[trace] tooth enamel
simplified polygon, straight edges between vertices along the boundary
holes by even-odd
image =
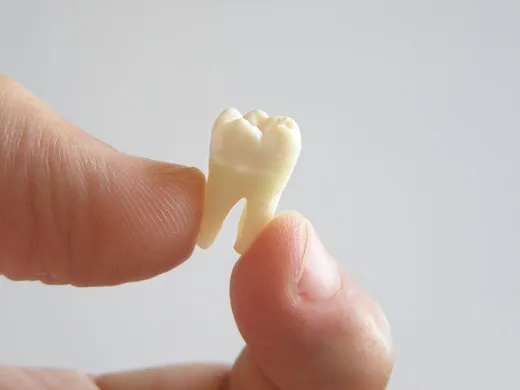
[[[197,243],[200,248],[205,249],[212,245],[227,215],[237,202],[245,198],[246,204],[240,219],[237,237],[234,248],[240,255],[249,247],[263,227],[273,218],[281,195],[294,169],[301,150],[301,138],[298,126],[291,118],[277,116],[269,117],[265,112],[258,110],[251,111],[243,116],[234,107],[223,111],[214,123],[210,145],[209,168],[206,188],[204,214]]]

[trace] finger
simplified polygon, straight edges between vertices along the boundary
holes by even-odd
[[[247,344],[247,348],[238,360],[230,380],[232,390],[258,390],[285,389],[312,390],[318,389],[337,390],[382,390],[386,388],[393,362],[389,327],[383,314],[378,306],[350,276],[344,274],[324,248],[311,225],[298,214],[288,214],[277,218],[269,224],[249,250],[240,259],[233,272],[231,286],[232,307],[240,331]]]
[[[107,374],[103,375],[96,379],[96,383],[100,390],[146,390],[150,389],[163,390],[177,389],[190,390],[229,390],[227,385],[228,379],[229,367],[222,365],[200,365],[183,365],[168,367],[158,367],[135,371]]]
[[[56,369],[24,368],[0,366],[0,390],[64,390],[68,389],[81,390],[99,390],[92,379],[83,373],[72,370]]]
[[[227,382],[229,368],[225,366],[213,365],[189,365],[184,366],[162,367],[127,372],[112,373],[94,377],[74,370],[6,367],[0,367],[0,390],[121,390],[146,390],[150,389],[161,390],[179,389],[188,390],[224,390]]]
[[[49,284],[100,285],[111,285],[148,278],[168,270],[184,261],[193,251],[201,219],[204,178],[199,170],[125,155],[118,152],[68,123],[16,82],[0,75],[0,273],[12,279],[40,280]]]

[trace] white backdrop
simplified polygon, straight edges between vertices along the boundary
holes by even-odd
[[[0,0],[0,71],[17,78],[66,117],[103,140],[126,152],[206,168],[209,129],[221,109],[232,105],[243,111],[254,108],[294,117],[302,129],[304,146],[300,162],[280,206],[300,211],[312,221],[329,249],[379,300],[392,324],[396,347],[396,365],[390,389],[406,390],[518,388],[520,307],[519,265],[520,255],[520,71],[520,3],[516,0],[473,1],[469,0],[278,1],[276,7],[248,1],[221,3],[213,1],[56,1]],[[58,365],[96,371],[196,360],[232,361],[243,345],[229,309],[228,280],[236,257],[231,248],[239,213],[235,210],[213,248],[195,252],[193,259],[172,272],[149,281],[112,288],[80,289],[0,280],[0,363]]]

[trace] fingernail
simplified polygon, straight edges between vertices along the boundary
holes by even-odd
[[[381,308],[380,308],[378,304],[376,309],[372,316],[372,320],[374,324],[377,329],[376,334],[387,349],[390,353],[392,350],[392,341],[391,328],[387,318]]]
[[[326,300],[337,294],[341,286],[341,279],[339,265],[330,255],[325,248],[322,243],[313,227],[309,223],[309,236],[306,250],[303,262],[303,268],[298,285],[300,296],[316,301]]]

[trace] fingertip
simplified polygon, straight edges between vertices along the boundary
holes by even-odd
[[[296,326],[295,322],[301,321],[299,316],[295,314],[297,303],[297,281],[301,272],[310,230],[308,221],[300,213],[290,211],[282,213],[275,217],[262,231],[251,246],[240,258],[233,270],[230,287],[231,303],[234,315],[240,332],[249,345],[261,344],[265,341],[281,336],[280,332]]]
[[[294,293],[288,291],[288,287],[292,286],[292,282],[296,281],[301,273],[302,265],[310,230],[308,220],[298,213],[291,211],[279,214],[265,227],[250,247],[240,258],[234,268],[231,280],[231,293],[232,303],[237,310],[241,310],[241,304],[244,291],[250,291],[252,295],[280,299],[288,293]],[[269,290],[267,295],[263,290]]]
[[[78,281],[75,285],[111,285],[147,279],[167,271],[181,264],[190,257],[194,249],[202,215],[205,178],[200,169],[129,156],[120,155],[115,157],[118,161],[116,165],[119,173],[108,182],[109,192],[90,199],[91,204],[99,218],[88,221],[90,240],[86,245],[91,257],[96,257],[95,262],[88,262],[86,258],[76,260],[77,268],[73,268],[75,275],[68,277]]]
[[[166,163],[120,153],[78,129],[57,115],[29,92],[9,79],[0,80],[0,126],[4,125],[7,136],[0,139],[0,186],[10,190],[0,194],[0,233],[4,238],[0,246],[0,273],[13,280],[38,280],[50,284],[70,284],[78,286],[93,286],[112,285],[146,279],[169,270],[187,259],[193,251],[200,224],[205,180],[199,169]]]
[[[51,284],[71,284],[79,286],[112,285],[149,278],[172,268],[186,260],[193,251],[201,220],[205,180],[203,174],[197,169],[127,155],[119,152],[71,124],[20,84],[6,76],[0,75],[0,128],[5,136],[0,136],[0,187],[9,189],[0,193],[0,235],[4,238],[0,245],[0,273],[12,279],[21,280],[36,279]]]
[[[240,331],[247,343],[250,355],[267,375],[281,388],[325,388],[323,383],[329,383],[331,389],[352,388],[382,389],[387,382],[393,365],[392,349],[389,326],[380,308],[357,283],[351,276],[345,274],[320,241],[311,223],[299,214],[291,212],[280,215],[267,226],[247,252],[237,262],[232,276],[231,289],[232,308]]]
[[[175,221],[173,228],[170,232],[170,240],[174,239],[175,243],[174,250],[172,256],[173,265],[176,265],[190,257],[195,247],[203,212],[203,205],[206,179],[204,175],[198,168],[173,165],[154,161],[150,167],[151,176],[157,180],[156,186],[164,191],[162,195],[165,200],[176,206],[177,211],[170,218],[171,222]]]

